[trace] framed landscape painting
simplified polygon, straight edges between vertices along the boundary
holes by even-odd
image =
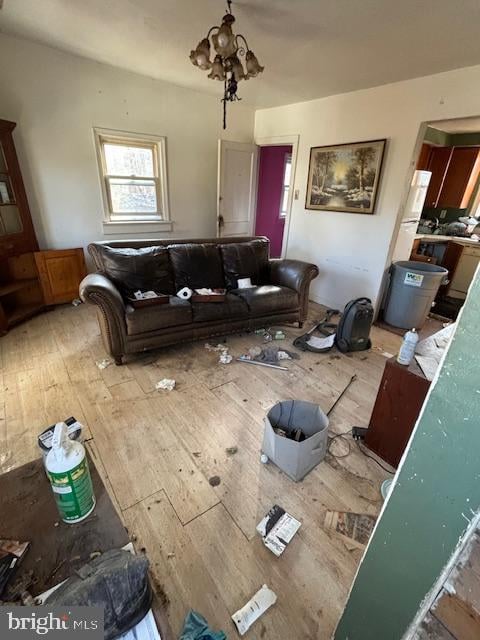
[[[372,141],[311,148],[306,201],[305,208],[313,210],[336,211],[370,214],[374,213],[375,205],[386,139]]]

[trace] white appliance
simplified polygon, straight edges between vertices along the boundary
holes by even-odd
[[[393,261],[404,260],[408,260],[410,256],[417,229],[422,212],[429,184],[432,174],[430,171],[422,171],[416,170],[413,176],[397,238],[397,240],[393,255]]]

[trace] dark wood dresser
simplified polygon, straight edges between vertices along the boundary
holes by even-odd
[[[397,363],[395,356],[387,361],[371,417],[365,443],[368,448],[392,466],[397,467],[414,427],[431,382],[425,377],[415,360],[407,367]]]

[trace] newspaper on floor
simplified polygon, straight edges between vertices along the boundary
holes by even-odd
[[[345,539],[344,540],[354,547],[362,549],[365,547],[373,531],[377,518],[368,514],[363,514],[341,511],[329,511],[326,512],[324,524],[326,530],[335,532]]]
[[[265,546],[273,552],[276,556],[280,556],[283,552],[301,526],[301,522],[297,520],[278,505],[274,505],[272,508],[256,527],[257,532],[262,536]]]
[[[152,609],[150,609],[141,621],[126,633],[117,637],[121,640],[162,640],[156,624],[155,618]],[[35,598],[36,604],[42,605],[51,593],[52,593],[66,581],[66,579]],[[135,555],[135,550],[131,542],[121,548],[129,552]]]

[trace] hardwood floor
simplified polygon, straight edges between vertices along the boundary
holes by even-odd
[[[329,456],[300,483],[294,483],[272,464],[262,465],[259,460],[265,412],[278,400],[296,398],[318,402],[325,412],[330,409],[354,373],[358,376],[329,417],[331,434],[346,432],[354,425],[367,425],[388,353],[396,353],[402,339],[375,326],[372,330],[373,350],[350,355],[304,353],[299,360],[287,362],[288,372],[235,363],[218,365],[218,353],[205,350],[205,341],[177,346],[128,358],[124,366],[97,367],[96,363],[107,357],[102,345],[94,308],[63,306],[33,319],[0,338],[0,471],[4,472],[39,456],[35,437],[48,425],[73,415],[84,424],[88,447],[138,549],[144,547],[151,562],[155,585],[161,585],[169,600],[168,615],[175,636],[180,631],[185,614],[191,607],[203,614],[214,628],[222,628],[231,639],[238,636],[230,617],[265,583],[277,593],[278,601],[251,629],[245,637],[277,640],[329,638],[340,615],[362,553],[322,527],[326,509],[378,514],[382,503],[378,487],[388,475],[360,452],[351,439],[349,456],[346,441],[337,438]],[[299,532],[280,559],[264,547],[254,527],[274,503],[280,504],[303,523]],[[227,336],[231,354],[237,356],[263,341],[259,335]],[[172,392],[155,390],[155,383],[163,378],[175,378],[178,387]],[[287,326],[285,348],[303,331]],[[311,304],[311,320],[321,319],[321,307]],[[221,483],[213,488],[207,480],[217,474]],[[237,454],[227,454],[227,447],[237,447]]]

